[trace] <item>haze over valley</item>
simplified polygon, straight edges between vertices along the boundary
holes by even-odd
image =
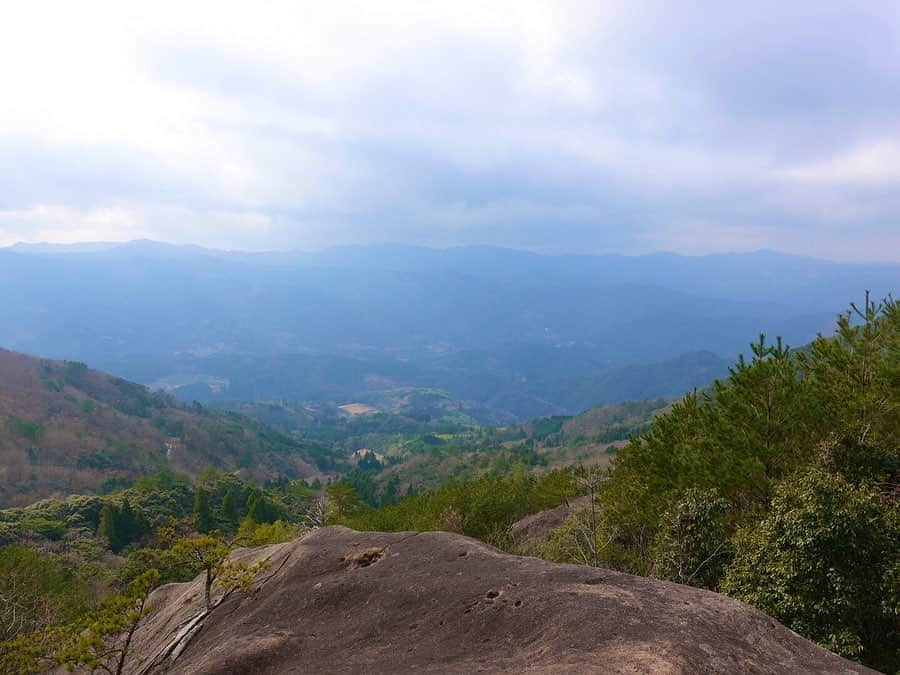
[[[453,401],[464,402],[478,422],[507,422],[554,414],[574,414],[593,405],[635,399],[681,395],[726,374],[728,365],[760,331],[798,346],[829,330],[836,314],[868,288],[877,296],[886,294],[900,276],[900,265],[887,263],[843,264],[766,252],[688,257],[666,254],[642,256],[549,256],[488,247],[441,249],[391,245],[329,249],[318,253],[239,253],[138,241],[129,243],[82,246],[15,246],[0,251],[0,284],[11,290],[0,326],[0,344],[25,353],[84,362],[122,377],[166,390],[187,401],[275,400],[377,403],[398,390],[429,389]]]

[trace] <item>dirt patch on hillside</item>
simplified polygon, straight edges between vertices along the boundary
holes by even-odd
[[[352,416],[364,415],[377,412],[377,409],[362,403],[350,403],[339,406],[339,408]]]

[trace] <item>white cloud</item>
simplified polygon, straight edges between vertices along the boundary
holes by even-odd
[[[900,146],[893,140],[900,99],[891,98],[900,72],[889,46],[900,33],[900,11],[889,7],[865,17],[838,3],[810,22],[800,9],[772,1],[750,8],[685,4],[675,15],[670,4],[652,1],[331,2],[273,0],[255,5],[218,1],[128,3],[97,0],[66,3],[36,1],[10,4],[0,25],[0,77],[5,93],[0,119],[0,238],[68,240],[141,236],[254,248],[385,240],[499,242],[531,248],[628,250],[676,246],[684,223],[703,223],[691,251],[791,241],[788,230],[827,232],[834,250],[857,228],[879,228],[896,206],[884,195],[872,209],[872,191],[885,191],[900,178]],[[730,224],[766,222],[760,230]]]
[[[837,156],[822,161],[790,168],[783,172],[784,178],[795,181],[822,184],[870,184],[896,183],[900,182],[900,142],[892,138],[865,142]]]

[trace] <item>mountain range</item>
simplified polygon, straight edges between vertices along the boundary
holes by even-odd
[[[136,240],[125,244],[17,245],[0,250],[0,287],[6,289],[0,323],[0,345],[14,350],[86,362],[120,376],[161,387],[189,400],[292,398],[342,402],[377,397],[400,388],[432,388],[486,410],[479,421],[524,419],[545,414],[571,414],[596,404],[636,398],[679,395],[726,373],[726,364],[761,330],[796,346],[831,328],[835,315],[869,288],[876,297],[888,294],[900,279],[900,264],[841,264],[768,252],[691,257],[663,254],[640,256],[552,256],[488,247],[438,249],[404,246],[343,247],[317,252],[230,252]]]

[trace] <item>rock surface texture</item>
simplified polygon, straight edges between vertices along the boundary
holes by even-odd
[[[815,646],[760,612],[718,594],[601,569],[549,563],[538,559],[507,555],[476,540],[449,533],[363,533],[331,526],[289,543],[239,551],[234,555],[245,560],[269,559],[270,565],[249,594],[231,596],[203,617],[202,581],[164,586],[150,597],[154,610],[137,633],[129,673],[406,673],[866,673],[871,671]]]

